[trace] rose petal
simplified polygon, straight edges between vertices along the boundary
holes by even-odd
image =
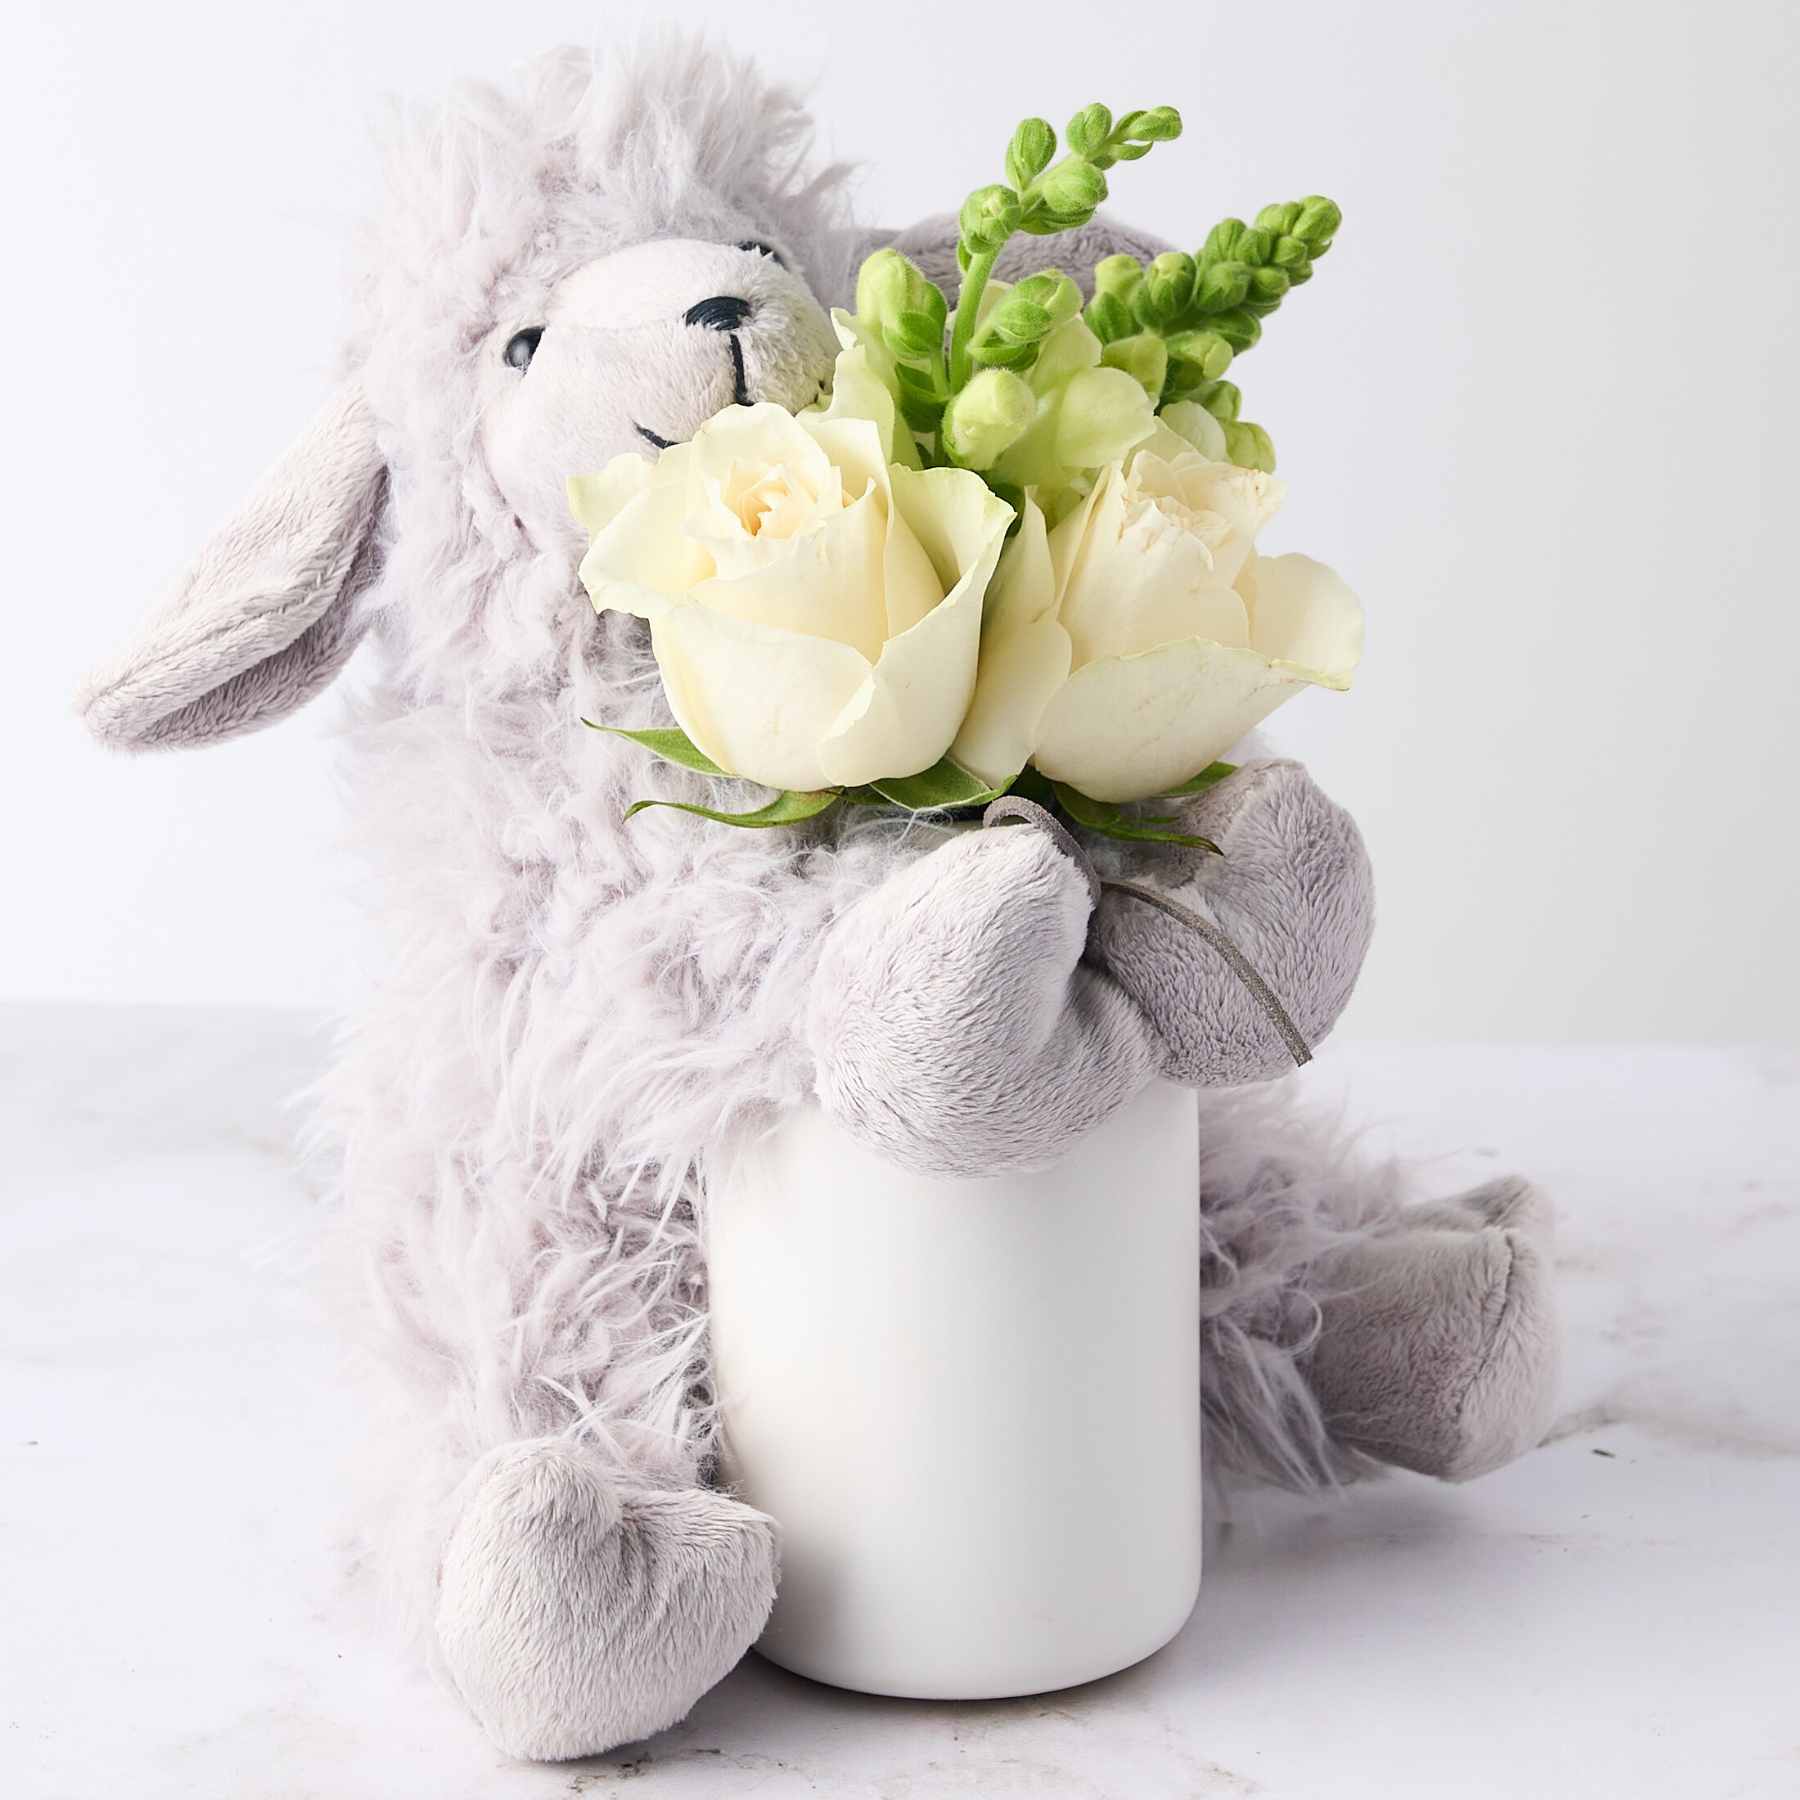
[[[822,761],[821,747],[835,723],[872,679],[868,659],[844,644],[729,616],[684,599],[666,602],[652,617],[652,640],[667,697],[678,724],[704,753],[729,772],[776,788],[811,790],[833,785]]]
[[[797,484],[819,499],[836,486],[830,459],[792,413],[768,401],[747,407],[733,406],[715,415],[696,432],[689,445],[693,475],[701,482],[711,480],[726,484],[736,464],[755,471],[776,467],[783,469],[790,484]]]
[[[933,562],[939,579],[954,577],[944,599],[907,630],[889,640],[865,687],[845,709],[821,748],[827,777],[833,784],[858,785],[880,777],[913,775],[931,766],[947,751],[966,713],[974,689],[984,601],[1013,513],[967,471],[936,470],[919,473],[896,467],[892,479],[897,509]]]
[[[1260,531],[1279,508],[1286,493],[1285,484],[1260,470],[1244,469],[1225,462],[1208,462],[1197,455],[1175,459],[1171,465],[1177,495],[1196,512],[1213,512],[1225,521],[1229,533],[1213,545],[1220,581],[1233,584]]]
[[[844,473],[846,484],[860,482],[878,489],[887,519],[887,539],[884,550],[881,589],[877,591],[885,603],[885,637],[897,636],[912,626],[943,598],[946,587],[906,522],[894,497],[889,463],[883,457],[879,435],[870,420],[853,417],[832,418],[825,415],[802,415],[802,421]]]
[[[566,482],[571,513],[592,536],[607,526],[624,506],[648,487],[654,474],[655,465],[651,458],[633,453],[626,453],[611,460],[604,469],[596,473],[573,476]]]
[[[1244,647],[1251,643],[1247,611],[1237,593],[1219,583],[1212,554],[1204,537],[1190,529],[1186,509],[1135,493],[1135,482],[1115,465],[1098,487],[1081,558],[1062,599],[1060,616],[1072,642],[1075,668],[1106,657],[1132,655],[1166,643],[1198,637]]]
[[[691,445],[678,445],[664,452],[656,467],[656,478],[622,508],[594,538],[580,566],[580,577],[597,610],[618,609],[647,617],[664,596],[682,594],[715,572],[711,556],[684,534],[683,523],[688,505],[686,478],[690,470]]]
[[[860,500],[823,518],[813,530],[771,547],[779,551],[750,572],[729,579],[721,577],[701,582],[690,591],[692,599],[714,611],[790,631],[834,640],[858,650],[871,664],[878,658],[889,631],[883,602],[885,545],[889,532],[889,511],[885,496],[872,488]],[[926,568],[934,602],[940,592]]]
[[[1165,793],[1198,773],[1307,683],[1300,674],[1275,666],[1253,650],[1191,640],[1128,657],[1104,659],[1077,670],[1044,710],[1034,762],[1043,773],[1103,802],[1125,802]]]
[[[1091,541],[1091,523],[1096,509],[1115,476],[1112,471],[1103,471],[1097,482],[1062,519],[1051,522],[1049,545],[1058,595],[1065,593],[1076,578]]]
[[[1356,596],[1333,570],[1305,555],[1290,554],[1255,560],[1251,640],[1258,652],[1323,686],[1346,690],[1361,659],[1364,632],[1363,611]]]
[[[943,468],[917,472],[897,466],[890,472],[895,505],[933,565],[942,591],[948,593],[965,581],[970,570],[985,557],[989,574],[1014,516],[1013,509],[989,489],[981,477],[968,471]]]
[[[974,696],[950,752],[956,762],[994,787],[1011,780],[1031,757],[1044,707],[1068,677],[1071,664],[1070,638],[1057,617],[1055,580],[1044,516],[1034,500],[1026,499],[1019,529],[1003,551],[987,600]]]
[[[847,342],[835,361],[830,402],[822,413],[800,414],[801,423],[811,430],[818,421],[867,420],[877,429],[880,445],[880,459],[883,465],[898,461],[917,467],[918,450],[910,432],[898,427],[894,396],[870,350],[852,336],[845,340],[844,328],[840,327],[840,338]]]

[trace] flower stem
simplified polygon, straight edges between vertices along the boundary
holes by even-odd
[[[970,345],[975,328],[980,299],[994,267],[998,254],[998,250],[972,257],[959,292],[950,352],[949,385],[953,395],[967,383],[970,371]]]

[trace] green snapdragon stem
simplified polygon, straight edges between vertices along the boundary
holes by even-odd
[[[950,353],[949,384],[952,396],[960,391],[969,378],[971,360],[969,348],[975,328],[979,302],[999,254],[998,250],[972,258],[959,292]]]

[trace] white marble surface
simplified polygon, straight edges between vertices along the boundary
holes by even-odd
[[[1136,1800],[1205,1796],[1775,1797],[1800,1790],[1800,1056],[1776,1052],[1340,1047],[1307,1078],[1409,1149],[1444,1155],[1442,1182],[1512,1164],[1540,1175],[1561,1199],[1570,1350],[1563,1417],[1548,1443],[1516,1466],[1462,1491],[1399,1476],[1327,1505],[1271,1500],[1213,1537],[1199,1610],[1174,1646],[1128,1674],[1047,1699],[959,1706],[863,1699],[810,1685],[751,1658],[676,1731],[612,1757],[548,1768],[508,1763],[376,1633],[349,1579],[339,1500],[349,1419],[306,1267],[316,1203],[292,1157],[282,1102],[322,1053],[307,1021],[292,1014],[0,1009],[0,1117],[8,1150],[0,1222],[0,1794],[11,1800],[473,1800],[541,1796],[838,1796],[845,1800],[1030,1795]]]

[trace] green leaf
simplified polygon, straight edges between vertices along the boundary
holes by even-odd
[[[1063,783],[1053,783],[1057,801],[1070,819],[1083,828],[1114,839],[1166,843],[1222,854],[1217,844],[1205,837],[1163,830],[1127,814],[1112,804],[1096,801]]]
[[[650,807],[669,807],[720,823],[747,828],[764,828],[797,824],[822,814],[842,798],[841,789],[818,791],[783,791],[763,807],[744,813],[732,813],[692,803],[669,800],[644,800],[636,802],[627,809],[625,818],[629,819]]]
[[[1238,766],[1220,761],[1211,764],[1188,781],[1157,797],[1162,798],[1183,798],[1201,793],[1237,772]]]
[[[702,774],[729,778],[728,773],[697,748],[682,730],[671,728],[632,730],[606,726],[585,718],[581,722],[590,729],[626,738],[666,760]]]
[[[931,768],[910,777],[878,780],[867,785],[885,799],[910,811],[926,811],[988,804],[1006,791],[1006,787],[994,788],[963,769],[947,756]]]

